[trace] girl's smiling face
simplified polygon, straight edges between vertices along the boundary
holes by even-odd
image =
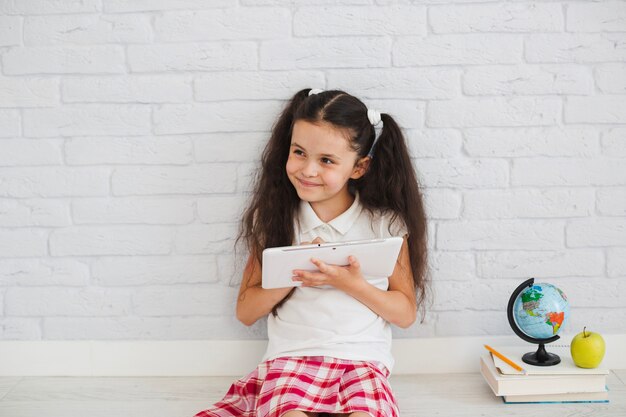
[[[323,207],[323,211],[341,212],[348,208],[352,201],[348,188],[348,179],[360,178],[365,172],[370,158],[363,158],[357,164],[358,154],[349,146],[349,140],[346,133],[325,122],[315,124],[302,120],[297,120],[294,124],[286,169],[287,175],[301,199],[309,202],[316,212]]]

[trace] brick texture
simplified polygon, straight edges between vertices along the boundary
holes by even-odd
[[[417,174],[423,188],[429,223],[429,269],[435,296],[424,321],[404,330],[394,329],[395,337],[438,337],[512,334],[502,312],[511,291],[528,276],[557,285],[568,295],[574,311],[568,333],[587,325],[602,333],[621,333],[626,309],[626,1],[437,0],[419,1],[361,0],[84,0],[80,1],[0,0],[0,340],[98,340],[253,339],[266,337],[265,320],[246,328],[234,318],[237,289],[246,254],[234,248],[240,217],[258,169],[259,156],[281,108],[301,88],[345,89],[380,111],[391,114],[404,129]]]

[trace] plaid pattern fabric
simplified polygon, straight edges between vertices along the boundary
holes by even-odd
[[[194,417],[279,417],[291,410],[334,414],[339,413],[365,412],[374,417],[396,417],[400,414],[387,379],[389,373],[386,368],[369,362],[345,360],[327,357],[285,357],[262,362],[253,372],[237,381],[232,385],[224,398],[209,409],[200,412]]]

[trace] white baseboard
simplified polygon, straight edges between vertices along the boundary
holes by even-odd
[[[249,372],[257,365],[265,350],[266,341],[0,341],[0,376],[240,376]],[[480,354],[484,352],[483,343],[497,346],[526,343],[513,336],[486,336],[480,337],[431,338],[415,339],[394,339],[393,352],[396,362],[393,374],[450,373],[478,372]],[[610,369],[626,369],[626,334],[604,335],[607,346],[607,352],[602,365]],[[553,345],[567,345],[573,336],[565,335]],[[535,349],[528,343],[529,351]]]

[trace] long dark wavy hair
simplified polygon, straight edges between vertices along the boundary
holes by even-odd
[[[299,120],[315,123],[326,122],[349,134],[351,148],[357,152],[359,159],[367,155],[375,139],[375,130],[368,118],[366,105],[354,96],[339,90],[330,90],[309,96],[310,89],[303,89],[293,96],[280,115],[273,127],[271,136],[262,154],[261,169],[257,173],[250,202],[243,214],[238,241],[243,239],[249,251],[257,257],[259,265],[262,261],[262,252],[265,248],[292,245],[294,241],[294,219],[298,212],[300,200],[286,173],[286,167],[294,123]],[[392,223],[397,219],[403,221],[408,232],[408,247],[418,306],[423,314],[428,291],[427,262],[427,224],[422,197],[401,129],[390,115],[382,113],[383,128],[367,172],[359,179],[350,179],[349,188],[353,193],[358,191],[361,205],[372,213],[392,213]],[[272,309],[273,314],[292,295],[293,291]]]

